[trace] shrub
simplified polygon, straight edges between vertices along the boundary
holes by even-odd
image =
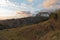
[[[52,13],[48,16],[50,16],[50,18],[54,18],[56,21],[58,18],[58,17],[57,13]]]

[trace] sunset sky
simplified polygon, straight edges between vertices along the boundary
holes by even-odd
[[[16,12],[25,11],[32,11],[32,12],[36,11],[40,11],[45,9],[50,10],[60,8],[60,0],[0,0],[0,16],[2,17],[6,17],[11,16],[9,17],[13,16],[17,16],[15,17],[19,16],[17,15],[18,13]],[[22,15],[18,17],[24,16]],[[26,16],[28,15],[27,13]]]

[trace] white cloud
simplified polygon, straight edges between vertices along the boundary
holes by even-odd
[[[12,3],[8,0],[0,0],[0,6],[7,7],[15,7],[16,5]]]
[[[15,16],[15,14],[14,10],[10,10],[9,8],[13,8],[17,6],[16,5],[7,0],[0,0],[0,16]],[[5,7],[6,7],[6,8],[5,9]]]
[[[0,16],[2,17],[6,17],[2,19],[16,18],[26,17],[30,16],[25,13],[26,14],[21,14],[19,15],[15,12],[18,11],[22,11],[20,10],[25,11],[33,10],[34,8],[24,3],[20,3],[20,5],[17,5],[13,3],[8,0],[0,0]],[[6,7],[6,8],[5,9],[5,7]],[[10,8],[11,8],[11,9],[10,10]],[[14,9],[16,10],[13,10]],[[11,18],[11,16],[12,16],[12,17]]]
[[[12,8],[13,9],[21,11],[23,10],[26,11],[33,11],[37,8],[35,8],[30,5],[28,5],[24,3],[19,3],[19,5],[14,4],[16,3],[11,2],[8,0],[0,0],[0,7]],[[27,0],[30,1],[34,1],[32,0]]]
[[[24,4],[26,3],[21,3],[16,9],[20,11],[35,11],[35,8],[30,5]]]

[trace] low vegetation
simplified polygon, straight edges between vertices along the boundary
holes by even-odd
[[[57,13],[57,17],[56,14],[53,14],[55,15],[50,18],[50,19],[43,22],[37,23],[38,24],[33,24],[22,27],[13,28],[9,29],[0,30],[0,40],[60,40],[60,11],[56,12]]]

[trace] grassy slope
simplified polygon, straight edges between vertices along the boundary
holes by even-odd
[[[8,29],[0,30],[0,40],[60,40],[60,13],[58,13],[58,17],[59,15],[58,20],[55,20],[52,18],[47,21],[43,22],[44,23],[35,24],[28,26],[27,26],[20,28],[19,27],[17,28]]]

